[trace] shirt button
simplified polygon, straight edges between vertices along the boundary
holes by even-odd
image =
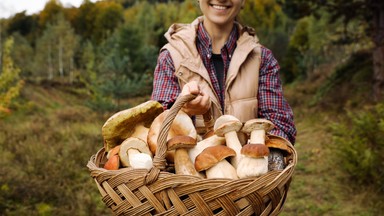
[[[182,76],[183,74],[184,73],[180,71],[178,74],[180,75],[178,76]]]
[[[207,54],[207,57],[210,58],[212,56],[209,54]]]

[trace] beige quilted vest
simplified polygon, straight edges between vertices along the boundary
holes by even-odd
[[[256,36],[251,36],[247,31],[247,29],[238,24],[238,28],[240,32],[240,36],[237,42],[237,46],[232,56],[225,83],[225,95],[224,110],[221,109],[218,97],[214,90],[207,71],[195,46],[196,31],[198,24],[204,18],[200,17],[190,24],[173,24],[165,35],[169,43],[165,45],[162,49],[166,49],[170,52],[175,68],[175,75],[178,79],[179,84],[181,89],[188,82],[193,81],[197,81],[200,85],[202,91],[209,94],[212,102],[211,109],[215,120],[223,114],[229,114],[237,117],[240,121],[244,122],[250,119],[257,117],[258,100],[257,99],[259,76],[259,71],[261,59],[261,49]],[[202,116],[196,116],[196,126],[202,133],[204,126]]]

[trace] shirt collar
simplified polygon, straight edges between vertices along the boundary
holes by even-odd
[[[212,42],[208,33],[204,27],[202,22],[200,22],[198,26],[197,33],[197,38],[199,42],[202,47],[207,53],[212,54]],[[236,47],[236,42],[238,38],[238,28],[235,24],[231,32],[227,41],[221,51],[221,53],[223,53],[223,49],[226,49],[229,56],[231,57]]]

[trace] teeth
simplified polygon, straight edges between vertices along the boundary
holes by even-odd
[[[212,4],[213,8],[221,10],[225,10],[227,8],[225,6],[213,5]]]

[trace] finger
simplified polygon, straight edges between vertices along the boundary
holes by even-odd
[[[211,101],[209,95],[203,95],[201,99],[201,104],[207,109],[209,109],[211,104]]]

